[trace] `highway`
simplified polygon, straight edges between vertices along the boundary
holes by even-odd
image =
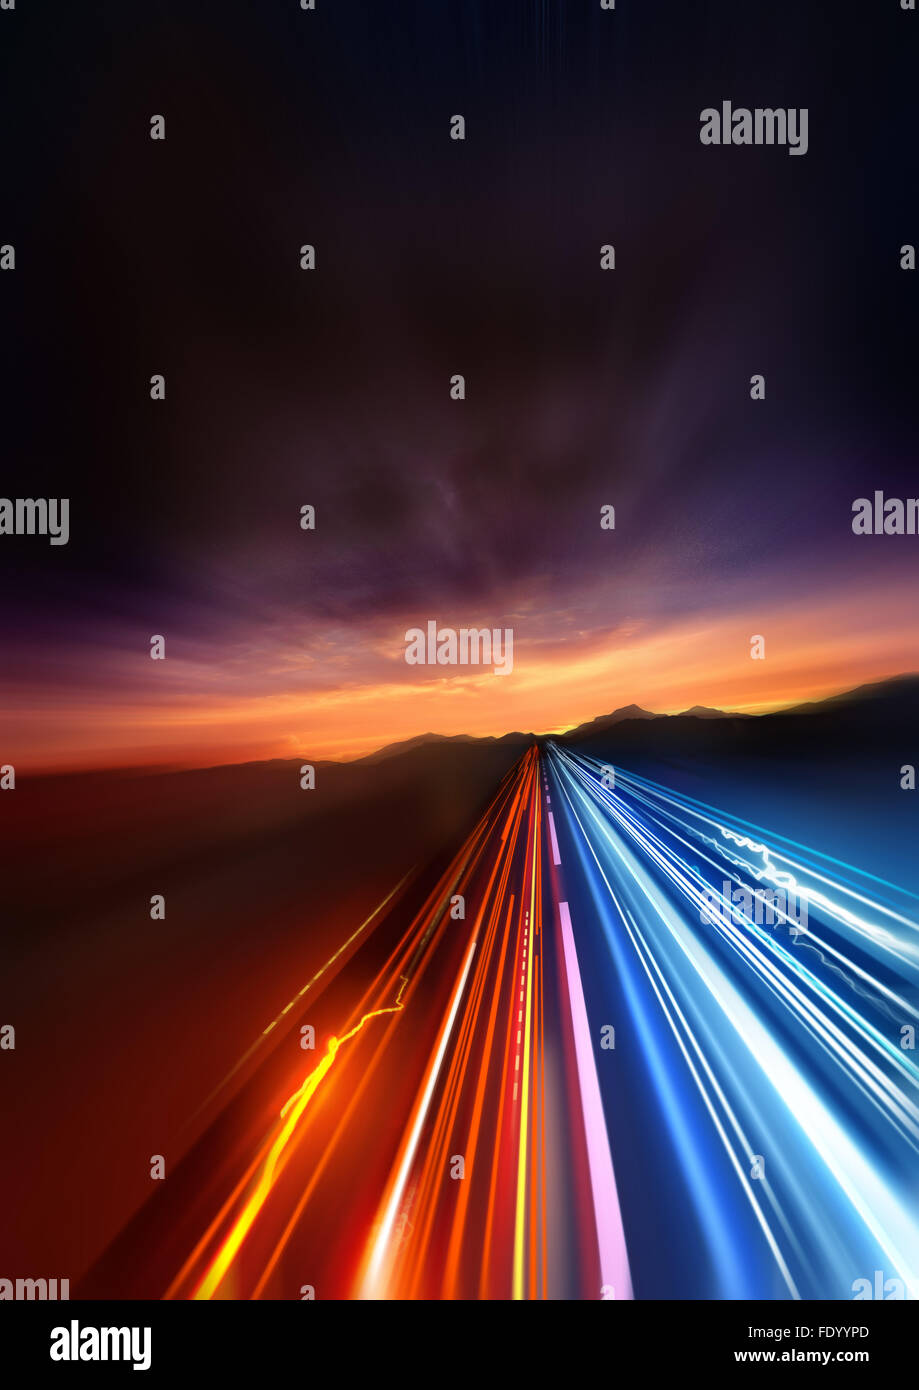
[[[639,1296],[695,1298],[852,1298],[855,1282],[878,1271],[906,1281],[919,1266],[916,1174],[919,1085],[914,1051],[902,1045],[915,1022],[918,978],[915,896],[634,774],[550,746],[547,759],[558,848],[551,872],[558,900],[567,902],[582,959],[595,1041],[601,1021],[615,1027],[615,1050],[597,1052],[633,1272]],[[769,910],[754,895],[772,893]]]
[[[509,772],[470,834],[448,859],[399,884],[297,993],[242,1058],[228,1059],[227,1098],[209,1098],[215,1115],[202,1138],[84,1281],[77,1295],[187,1299],[411,1299],[850,1298],[857,1279],[913,1278],[919,1262],[915,1169],[919,1136],[919,1078],[908,1040],[919,984],[914,895],[624,770],[550,744],[531,747]],[[228,1084],[246,1062],[245,1085]]]

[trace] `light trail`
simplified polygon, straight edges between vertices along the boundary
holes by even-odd
[[[883,1267],[907,1279],[919,1262],[919,1207],[913,1173],[919,1145],[919,1075],[912,1054],[898,1046],[899,1024],[916,1020],[915,946],[901,935],[917,925],[895,903],[912,896],[886,883],[884,903],[871,891],[869,877],[846,864],[843,883],[827,871],[832,859],[798,845],[793,856],[771,844],[769,833],[616,768],[615,791],[603,784],[603,763],[552,747],[548,761],[561,796],[553,795],[558,831],[574,834],[572,861],[565,864],[597,909],[629,1007],[629,1025],[640,1027],[646,1064],[704,1230],[708,1258],[715,1258],[723,1297],[770,1296],[768,1271],[735,1218],[730,1190],[712,1185],[706,1133],[691,1119],[695,1104],[675,1061],[679,1056],[791,1296],[842,1296],[863,1268]],[[806,929],[795,931],[796,918],[777,910],[772,931],[711,886],[714,874],[742,884],[742,873],[800,892],[807,903]],[[666,1020],[672,1043],[663,1046],[654,1010]],[[726,909],[707,918],[704,909],[714,900]]]
[[[403,995],[412,977],[421,974],[442,935],[451,897],[477,869],[491,837],[504,820],[505,827],[513,821],[527,759],[523,760],[503,778],[496,794],[420,911],[365,996],[385,990],[385,981],[394,968],[401,980],[395,1004],[362,1010],[359,1022],[343,1034],[330,1039],[324,1057],[284,1104],[280,1116],[284,1122],[279,1133],[271,1137],[228,1196],[165,1293],[166,1298],[180,1296],[195,1267],[240,1198],[244,1202],[202,1273],[193,1280],[191,1298],[206,1299],[216,1292],[271,1196],[304,1113],[333,1064],[342,1045],[359,1033],[372,1018],[403,1011]],[[400,888],[404,878],[299,992],[298,999],[329,970]],[[252,1296],[259,1296],[294,1228],[291,1216],[276,1243]],[[354,1096],[359,1095],[380,1058],[375,1054]],[[312,1179],[295,1209],[299,1216],[315,1184]],[[328,1155],[323,1155],[313,1169],[314,1180],[325,1169]],[[353,1098],[345,1113],[353,1116]],[[243,1196],[254,1179],[254,1187]]]
[[[908,1281],[919,1263],[919,1204],[913,1175],[919,1151],[919,1068],[899,1039],[900,1023],[918,1021],[919,957],[911,894],[842,862],[617,767],[615,787],[604,786],[604,764],[550,744],[544,756],[532,747],[516,764],[405,928],[391,916],[371,971],[358,969],[346,1030],[329,1037],[321,1060],[286,1095],[278,1117],[168,1290],[167,1296],[222,1297],[244,1289],[247,1297],[281,1297],[306,1260],[320,1296],[377,1299],[594,1297],[845,1298],[854,1280],[880,1269]],[[766,921],[754,912],[760,887],[786,890]],[[615,1050],[600,1052],[599,1019],[615,1022]],[[346,955],[353,933],[323,969],[327,980]],[[543,940],[544,910],[556,925]],[[806,904],[800,920],[790,894]]]
[[[523,1063],[520,1084],[522,1100],[519,1127],[516,1204],[514,1230],[513,1297],[516,1301],[524,1298],[525,1228],[527,1184],[526,1169],[529,1152],[530,1069],[531,1061],[533,1007],[533,971],[535,926],[537,907],[536,895],[539,810],[539,802],[537,798],[535,817],[531,825],[530,880],[530,903],[528,920],[533,930],[527,934],[532,948],[526,952],[526,977],[524,1011]]]
[[[281,1117],[286,1119],[268,1154],[254,1190],[218,1250],[193,1296],[195,1300],[209,1300],[219,1286],[272,1191],[279,1162],[306,1108],[333,1064],[341,1046],[357,1034],[367,1022],[376,1017],[401,1011],[403,1006],[398,1000],[395,1005],[370,1011],[361,1018],[360,1022],[339,1038],[333,1035],[328,1041],[326,1054],[282,1108]]]
[[[600,1263],[601,1283],[607,1298],[611,1289],[616,1299],[631,1299],[633,1290],[616,1181],[609,1143],[568,903],[559,902],[560,922],[583,1113]]]
[[[381,1298],[385,1286],[383,1278],[384,1267],[389,1253],[389,1245],[399,1206],[403,1198],[405,1186],[438,1077],[471,964],[476,945],[474,940],[468,948],[461,973],[455,989],[449,1012],[442,1029],[436,1052],[429,1067],[426,1081],[403,1152],[400,1165],[374,1239],[369,1260],[361,1282],[361,1299]]]
[[[186,1122],[186,1126],[191,1124],[240,1071],[260,1047],[265,1039],[274,1029],[282,1017],[286,1016],[297,1000],[302,998],[324,977],[344,954],[363,934],[409,879],[413,870],[409,870],[330,957],[301,988],[275,1019],[271,1021],[259,1036],[210,1093]]]

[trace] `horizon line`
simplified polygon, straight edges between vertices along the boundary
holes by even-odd
[[[463,732],[444,734],[429,731],[381,745],[350,757],[323,757],[314,759],[312,765],[325,764],[345,766],[364,761],[390,749],[397,749],[426,740],[445,742],[464,740],[471,742],[499,742],[516,734],[534,740],[562,737],[576,729],[607,719],[624,709],[636,708],[652,718],[699,717],[690,713],[692,709],[712,709],[725,718],[737,715],[756,719],[790,709],[822,705],[846,695],[919,676],[919,672],[906,671],[854,686],[850,686],[813,700],[794,700],[740,705],[728,710],[713,705],[693,705],[682,708],[675,707],[658,711],[648,709],[633,700],[604,714],[542,731],[506,730],[502,733],[476,735]],[[168,774],[249,766],[273,762],[293,762],[307,760],[307,754],[289,756],[247,757],[217,762],[164,761],[111,763],[29,768],[27,763],[21,765],[23,774],[33,777],[105,775]]]

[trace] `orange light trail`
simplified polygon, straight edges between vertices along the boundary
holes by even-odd
[[[455,1037],[431,1102],[414,1115],[425,1123],[425,1139],[415,1158],[406,1145],[393,1165],[390,1188],[383,1202],[356,1286],[357,1296],[394,1298],[463,1297],[479,1238],[489,1247],[495,1238],[494,1226],[511,1224],[510,1239],[518,1243],[524,1296],[539,1296],[539,1271],[545,1260],[545,1240],[537,1215],[544,1190],[544,1145],[539,1143],[543,1116],[539,1101],[542,1064],[541,1011],[534,1011],[542,982],[537,960],[529,961],[540,946],[540,879],[539,874],[540,804],[538,755],[534,747],[519,762],[504,824],[496,827],[493,858],[472,929],[472,944],[480,943],[467,994],[456,1022]],[[490,1161],[477,1180],[477,1160],[481,1162],[480,1139],[494,1065],[501,1015],[508,1011],[498,1117],[499,1142],[494,1151],[496,1169],[487,1185]],[[529,1048],[519,1109],[530,1113],[528,1121],[520,1125],[516,1083],[511,1094],[514,1039],[520,1045],[523,1015],[527,1013]],[[456,1153],[464,1155],[465,1169],[452,1210],[443,1203],[443,1175]],[[411,1239],[395,1238],[399,1201],[411,1182],[412,1199]],[[468,1221],[474,1186],[480,1194],[484,1176],[489,1199],[484,1222],[471,1231]],[[526,1007],[518,999],[521,958],[530,971],[531,987]],[[519,870],[524,875],[519,887],[511,880]],[[495,1285],[504,1288],[502,1275],[495,1275]]]
[[[434,1240],[435,1200],[441,1185],[434,1180],[443,1158],[434,1166],[432,1155],[450,1154],[461,1092],[469,1080],[470,1048],[478,1055],[482,1039],[477,1025],[483,1002],[491,1005],[488,1054],[501,1000],[486,991],[486,973],[471,968],[481,934],[486,961],[499,943],[506,918],[508,929],[516,915],[509,877],[523,828],[533,820],[538,760],[534,747],[506,773],[488,808],[482,814],[463,846],[458,850],[350,1017],[359,1019],[348,1031],[328,1039],[324,1055],[279,1109],[279,1118],[166,1292],[165,1297],[185,1296],[200,1301],[217,1297],[257,1223],[267,1222],[271,1253],[260,1261],[262,1268],[249,1297],[263,1297],[277,1264],[332,1154],[329,1152],[360,1108],[363,1095],[378,1064],[382,1064],[385,1040],[369,1059],[353,1092],[350,1090],[330,1146],[325,1146],[278,1235],[272,1234],[273,1207],[268,1211],[301,1136],[317,1111],[309,1108],[345,1042],[353,1039],[372,1019],[406,1010],[418,981],[450,928],[447,909],[454,893],[467,894],[477,875],[485,874],[485,893],[480,896],[451,1013],[456,1018],[455,1046],[447,1049],[452,1023],[442,1033],[437,1051],[447,1063],[441,1078],[442,1095],[439,1101],[433,1096],[440,1065],[439,1059],[423,1088],[428,1094],[419,1120],[434,1099],[428,1122],[434,1128],[412,1190],[418,1197],[413,1240],[398,1251],[391,1249],[387,1278],[374,1280],[370,1250],[370,1282],[377,1284],[377,1294],[402,1296],[415,1287],[420,1293],[430,1275],[426,1257]],[[309,992],[379,914],[385,901],[301,990],[294,1002]],[[460,1257],[462,1219],[453,1231],[455,1256]],[[463,983],[468,975],[472,993],[462,1008]],[[453,1268],[448,1282],[458,1281],[459,1268]],[[503,956],[508,946],[508,930],[504,930]],[[384,1234],[378,1254],[390,1243]],[[478,1077],[484,1095],[485,1075]],[[481,1113],[474,1124],[477,1139]]]
[[[402,997],[408,982],[403,977],[395,1005],[373,1010],[365,1014],[357,1025],[339,1038],[330,1039],[325,1056],[296,1092],[286,1101],[280,1113],[282,1118],[294,1110],[263,1161],[259,1181],[191,1297],[197,1300],[208,1300],[216,1291],[269,1196],[275,1179],[277,1165],[301,1116],[333,1063],[340,1046],[354,1036],[370,1018],[386,1013],[400,1012],[404,1007]],[[480,818],[469,839],[428,899],[426,906],[415,919],[409,938],[423,932],[424,924],[442,917],[445,902],[471,871],[485,847],[489,825],[493,824],[508,797],[513,797],[515,774],[512,768],[505,776],[491,806]],[[166,1298],[175,1296],[184,1279],[243,1187],[241,1183],[199,1242],[168,1290]],[[308,984],[313,984],[341,954],[342,947]],[[254,1163],[246,1176],[245,1182],[259,1169]],[[345,946],[367,926],[368,918]],[[410,945],[403,960],[408,958],[414,948]],[[308,986],[299,992],[305,995]]]
[[[281,1109],[281,1118],[290,1114],[270,1150],[255,1188],[222,1244],[193,1297],[197,1300],[209,1300],[220,1284],[269,1195],[274,1183],[278,1163],[303,1113],[325,1076],[331,1068],[340,1047],[358,1033],[371,1018],[401,1011],[404,1006],[398,999],[395,1005],[377,1009],[363,1015],[359,1023],[339,1038],[333,1035],[328,1042],[326,1055]]]

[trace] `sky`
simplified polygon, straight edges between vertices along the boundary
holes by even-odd
[[[230,2],[204,20],[168,3],[132,13],[106,0],[88,14],[72,6],[45,35],[46,72],[26,82],[14,39],[5,49],[0,115],[7,196],[0,241],[17,244],[17,271],[1,275],[3,495],[71,498],[71,542],[54,548],[38,537],[0,536],[2,762],[44,770],[145,764],[190,765],[274,757],[349,758],[412,735],[559,730],[633,702],[662,713],[698,704],[760,712],[915,669],[916,537],[852,536],[852,502],[861,495],[915,496],[915,279],[898,267],[901,243],[919,239],[919,195],[911,178],[910,47],[896,11],[879,19],[887,61],[864,67],[858,4],[834,6],[832,26],[787,4],[619,6],[616,12],[536,1],[321,6],[313,13]],[[809,107],[809,152],[701,146],[699,112],[730,98],[734,104]],[[513,673],[406,665],[405,632],[433,620],[442,626],[514,629]],[[148,140],[151,114],[166,115],[167,140]],[[316,271],[299,270],[301,244],[316,245]],[[150,635],[166,636],[166,661],[150,661]],[[149,400],[152,373],[166,375],[166,400]],[[602,244],[616,245],[616,270],[599,270]],[[466,140],[449,140],[452,114],[466,116]],[[302,505],[316,506],[316,531],[299,529]],[[766,400],[750,400],[752,374],[766,376]],[[452,374],[465,375],[466,400],[450,399]],[[602,506],[615,506],[615,531],[600,529]],[[752,636],[765,637],[766,660],[750,659]]]

